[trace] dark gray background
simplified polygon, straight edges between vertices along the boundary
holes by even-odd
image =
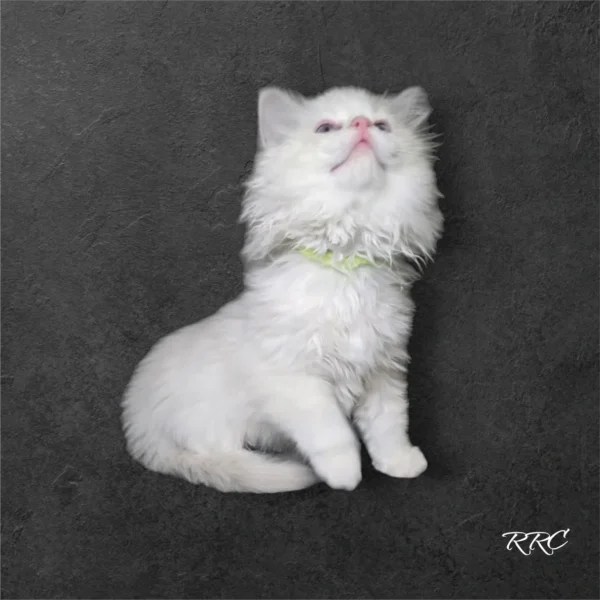
[[[212,597],[597,598],[598,592],[598,3],[573,3],[337,3],[91,3],[2,2],[2,311],[2,585],[5,598],[207,598]],[[241,290],[240,249],[244,231],[237,225],[242,181],[253,161],[257,90],[270,83],[312,94],[334,85],[354,84],[382,92],[420,83],[430,92],[435,130],[443,135],[438,172],[447,229],[435,261],[413,293],[419,305],[411,347],[412,437],[430,459],[430,470],[412,482],[377,475],[366,461],[364,481],[354,493],[335,492],[322,485],[297,494],[270,496],[226,495],[141,469],[125,453],[119,421],[119,397],[136,363],[160,336],[213,312]],[[502,532],[569,529],[569,544],[552,556],[507,552]]]

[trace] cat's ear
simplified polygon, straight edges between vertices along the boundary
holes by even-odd
[[[390,99],[392,111],[400,121],[412,128],[417,129],[421,128],[426,122],[432,111],[427,94],[423,88],[417,86],[408,88],[396,96]]]
[[[297,125],[300,109],[304,100],[302,96],[288,91],[273,87],[260,89],[258,101],[258,124],[259,142],[264,149],[280,144]]]

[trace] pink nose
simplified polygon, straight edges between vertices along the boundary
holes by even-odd
[[[356,128],[360,131],[363,136],[367,132],[368,127],[372,125],[371,121],[367,118],[363,116],[358,116],[353,119],[350,124],[351,127]]]

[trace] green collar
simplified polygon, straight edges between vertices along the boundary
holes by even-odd
[[[331,268],[346,272],[354,270],[362,266],[378,266],[376,263],[366,258],[359,256],[352,256],[343,258],[339,260],[334,260],[334,255],[333,251],[327,251],[324,253],[320,254],[309,248],[299,248],[298,251],[305,257],[309,259]]]

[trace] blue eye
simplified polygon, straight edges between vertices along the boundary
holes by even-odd
[[[375,127],[376,127],[382,131],[386,132],[390,132],[391,128],[388,122],[384,120],[379,120],[374,123]]]
[[[340,126],[334,123],[329,121],[325,121],[318,125],[315,131],[317,133],[326,133],[332,131],[337,130],[341,127]]]

